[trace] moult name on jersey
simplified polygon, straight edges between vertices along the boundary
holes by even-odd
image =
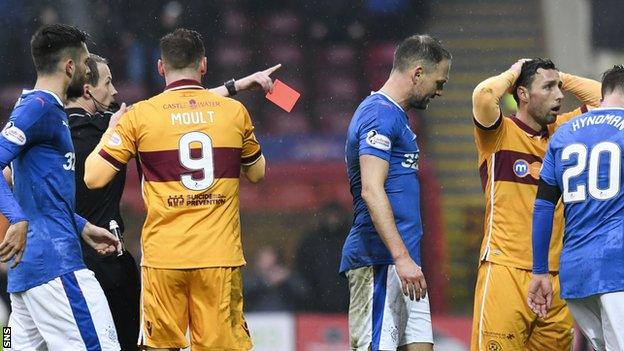
[[[171,125],[191,125],[213,123],[214,121],[214,111],[206,111],[205,113],[202,111],[193,111],[193,112],[171,113]]]

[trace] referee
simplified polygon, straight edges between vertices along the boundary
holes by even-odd
[[[125,166],[106,187],[95,190],[88,189],[83,181],[85,159],[96,146],[107,127],[112,114],[117,108],[115,101],[116,90],[113,85],[111,73],[106,59],[91,53],[88,65],[91,73],[83,89],[84,95],[68,102],[65,110],[68,116],[71,134],[75,149],[76,205],[76,212],[95,225],[108,229],[110,221],[115,219],[123,234],[124,226],[119,207],[125,183],[126,170]],[[122,350],[138,350],[137,344],[139,327],[140,280],[137,266],[134,257],[125,249],[121,256],[113,255],[103,257],[82,241],[82,251],[85,264],[94,273],[104,292],[112,313],[120,345]]]

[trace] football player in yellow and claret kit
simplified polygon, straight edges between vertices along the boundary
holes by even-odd
[[[557,206],[549,264],[555,291],[553,305],[545,319],[539,319],[527,306],[526,297],[531,279],[532,262],[531,249],[531,231],[532,213],[542,160],[550,137],[558,126],[587,110],[587,106],[598,106],[601,98],[599,82],[559,72],[551,61],[546,59],[524,60],[517,61],[508,71],[481,82],[475,89],[473,95],[473,109],[478,160],[486,207],[483,239],[475,293],[471,350],[571,350],[573,320],[564,300],[559,298],[558,270],[563,231],[563,216],[561,203]],[[503,117],[499,104],[501,97],[510,90],[519,106],[516,116]],[[563,90],[572,93],[584,104],[569,113],[561,113]]]
[[[85,169],[85,183],[90,187],[101,187],[109,181],[120,167],[134,157],[140,161],[143,195],[147,212],[141,239],[143,256],[141,264],[142,283],[140,344],[149,350],[185,348],[189,346],[185,331],[190,330],[191,346],[194,351],[213,350],[249,350],[252,345],[243,315],[241,268],[245,263],[242,250],[239,211],[239,178],[242,173],[252,184],[264,179],[265,163],[249,113],[240,102],[214,94],[203,88],[200,82],[208,67],[201,36],[193,30],[177,29],[160,40],[161,58],[158,63],[158,70],[165,78],[167,85],[164,92],[134,105],[111,119],[111,125],[96,148],[87,159]]]

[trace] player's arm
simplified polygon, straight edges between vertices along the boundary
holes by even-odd
[[[129,159],[133,154],[129,151],[132,147],[125,146],[133,143],[124,128],[124,125],[120,125],[121,117],[128,111],[124,102],[118,111],[114,113],[111,117],[108,128],[102,137],[99,143],[85,160],[84,177],[85,186],[90,189],[95,189],[104,187],[114,178],[123,163],[109,153],[110,149],[105,145],[111,145],[111,140],[117,139],[118,143],[114,141],[113,146],[120,148],[118,156],[125,159]]]
[[[10,119],[11,122],[7,124],[0,134],[0,169],[5,170],[11,161],[17,157],[22,151],[33,143],[39,142],[48,137],[44,123],[39,123],[46,114],[47,105],[32,101],[22,103],[15,107]],[[0,246],[0,261],[7,262],[14,258],[13,267],[20,263],[26,243],[26,237],[28,229],[28,219],[15,198],[6,179],[4,175],[0,179],[0,211],[7,219],[10,225]]]
[[[242,172],[246,179],[248,179],[252,183],[258,183],[265,179],[266,165],[266,161],[263,155],[259,155],[261,156],[253,164],[247,165],[242,165]]]
[[[531,309],[541,317],[545,317],[552,301],[553,295],[553,290],[549,275],[548,258],[555,208],[561,196],[561,192],[555,180],[555,169],[554,160],[553,143],[552,140],[548,150],[544,158],[533,212],[532,235],[533,265],[533,271],[532,280],[530,284],[527,301]]]
[[[28,229],[28,222],[26,216],[17,202],[10,188],[9,184],[3,175],[0,179],[0,211],[7,219],[9,223],[9,227],[5,235],[4,239],[0,245],[0,262],[7,262],[15,257],[12,267],[20,263],[26,243],[26,236]],[[15,156],[8,150],[2,147],[6,140],[0,140],[0,168],[4,169]]]
[[[482,128],[489,128],[495,125],[502,117],[500,106],[500,101],[506,92],[512,88],[520,73],[522,66],[526,59],[518,61],[507,70],[501,74],[487,79],[477,85],[473,92],[472,98],[473,114],[475,120]]]
[[[362,191],[361,195],[367,207],[376,230],[382,240],[392,255],[402,286],[404,294],[413,299],[425,298],[427,288],[423,273],[420,268],[412,259],[397,229],[389,200],[385,191],[384,185],[387,178],[389,167],[388,161],[373,155],[364,154],[359,156],[362,186]]]
[[[270,75],[281,67],[281,63],[276,65],[265,70],[256,72],[243,78],[234,81],[234,88],[236,92],[251,90],[261,89],[265,92],[272,91],[273,81]],[[226,97],[231,96],[225,85],[221,85],[221,86],[209,89],[210,92]]]
[[[266,165],[266,161],[262,153],[260,145],[254,134],[254,127],[250,115],[244,106],[240,104],[240,108],[238,112],[238,116],[241,120],[243,137],[241,155],[241,173],[252,183],[257,183],[263,180],[265,176]]]
[[[596,107],[600,106],[601,96],[601,83],[595,80],[576,76],[571,74],[560,72],[560,78],[562,82],[562,90],[572,93],[579,100],[584,104],[589,106]]]
[[[10,188],[11,187],[13,186],[12,181],[12,172],[10,168],[8,166],[3,169],[3,175],[5,179]]]

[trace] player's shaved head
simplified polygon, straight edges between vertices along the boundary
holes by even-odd
[[[202,58],[205,57],[205,48],[200,34],[193,30],[180,28],[162,37],[160,41],[161,58],[166,67],[176,70],[199,67]]]
[[[610,69],[604,72],[602,78],[602,84],[601,91],[603,99],[607,95],[617,90],[624,94],[624,65],[616,65]]]
[[[522,86],[523,87],[530,88],[533,81],[537,73],[538,69],[551,70],[555,70],[557,69],[554,63],[550,59],[540,58],[534,58],[534,59],[524,62],[521,69],[521,72],[514,85],[512,95],[516,102],[519,103],[519,98],[517,94],[517,88]]]
[[[87,34],[73,26],[62,24],[52,24],[43,26],[36,31],[31,39],[31,53],[37,73],[48,74],[53,73],[59,61],[65,57],[69,56],[76,60],[79,51],[83,48],[87,38]]]
[[[424,34],[425,35],[414,35],[407,38],[400,43],[395,50],[393,64],[393,71],[397,71],[404,72],[415,66],[419,62],[430,63],[437,64],[444,60],[451,60],[452,58],[450,52],[443,47],[440,41],[428,35]]]

